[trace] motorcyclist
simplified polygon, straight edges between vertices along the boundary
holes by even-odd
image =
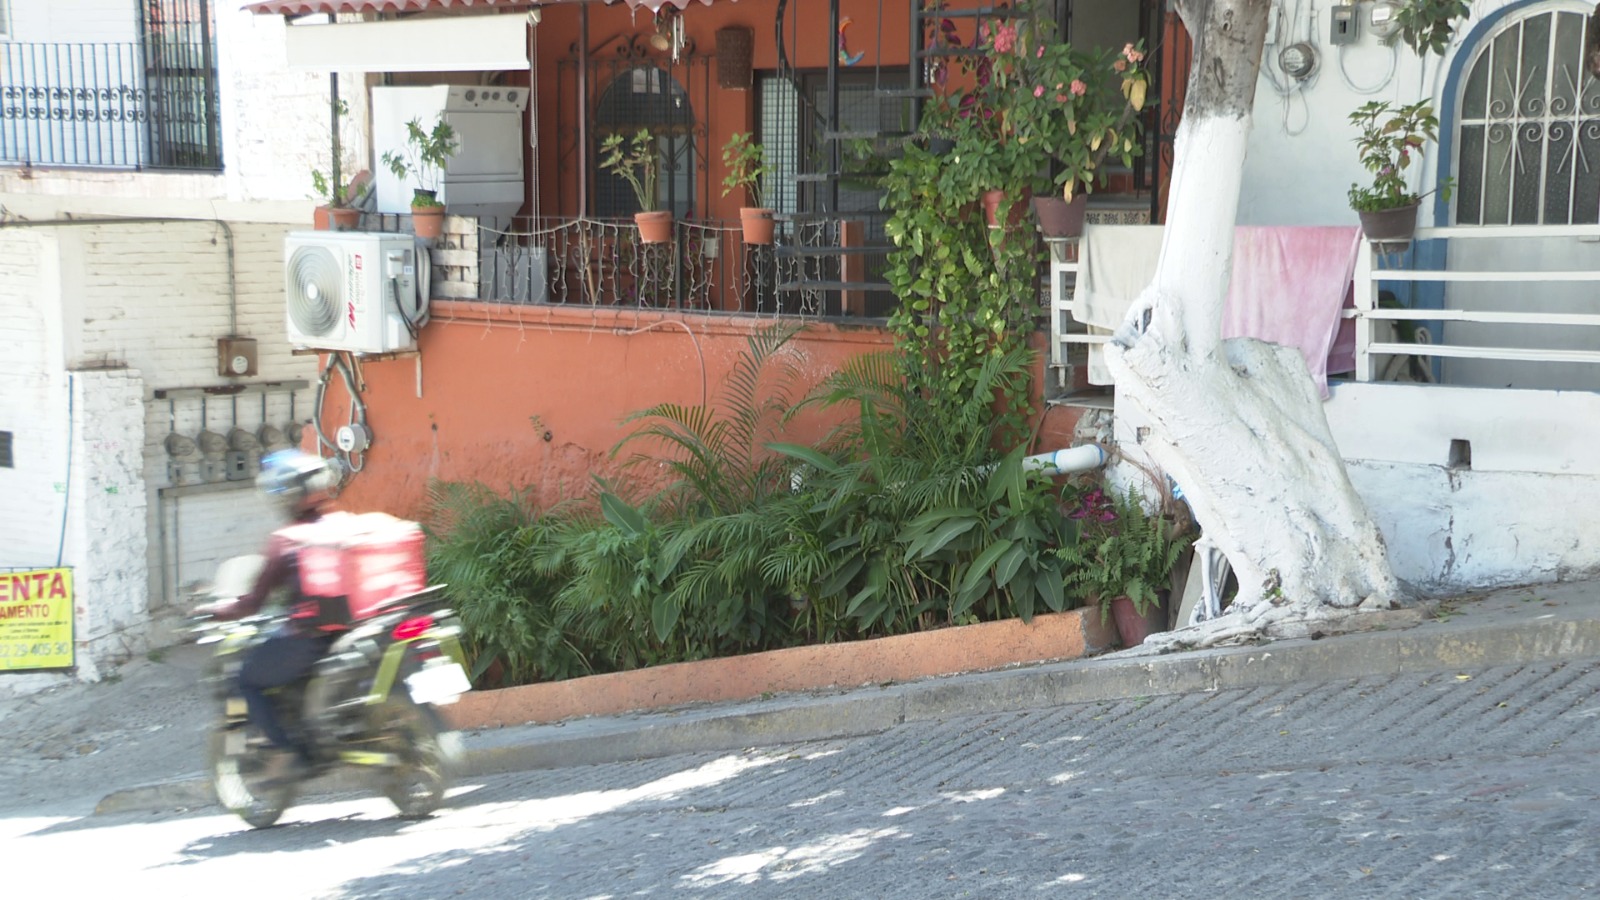
[[[309,746],[292,738],[281,723],[267,694],[270,689],[293,683],[304,676],[328,648],[335,636],[315,628],[315,604],[300,594],[296,543],[284,532],[288,527],[319,521],[340,474],[323,458],[296,450],[280,450],[263,457],[256,485],[268,498],[279,505],[289,521],[272,535],[266,549],[264,566],[253,587],[240,597],[204,605],[197,611],[227,621],[257,613],[275,589],[287,586],[292,592],[290,615],[281,626],[248,653],[239,670],[239,689],[247,704],[248,719],[274,746],[293,752],[283,778],[299,777],[310,772],[316,764]]]

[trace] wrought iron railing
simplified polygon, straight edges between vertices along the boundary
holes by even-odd
[[[163,41],[153,48],[134,43],[40,43],[0,42],[0,164],[176,169],[216,171],[222,167],[215,58],[210,45]]]
[[[544,218],[518,221],[515,231],[500,231],[480,226],[479,300],[509,304],[563,304],[771,315],[880,317],[888,313],[883,297],[868,299],[826,288],[779,291],[779,285],[839,282],[841,266],[854,264],[827,251],[799,254],[799,249],[838,247],[838,222],[779,222],[774,244],[745,244],[739,224],[713,220],[676,220],[671,243],[643,244],[632,220]]]

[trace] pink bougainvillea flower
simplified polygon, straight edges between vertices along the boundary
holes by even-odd
[[[1036,98],[1042,97],[1045,91],[1043,85],[1035,87],[1033,94]]]
[[[1036,58],[1043,58],[1045,51],[1045,49],[1042,45],[1037,48],[1036,54]]]
[[[1128,62],[1137,63],[1143,59],[1145,55],[1142,51],[1135,49],[1132,43],[1127,43],[1123,49],[1122,54]]]
[[[1071,83],[1070,88],[1071,93],[1077,96],[1082,96],[1086,94],[1087,88],[1084,82],[1075,78]]]
[[[1013,25],[1004,25],[995,29],[993,41],[995,51],[999,53],[1010,53],[1015,49],[1017,34],[1017,28]]]
[[[1068,100],[1068,95],[1059,93],[1055,95],[1055,100],[1058,102],[1064,102]]]
[[[1113,64],[1113,69],[1118,72],[1126,70],[1128,63],[1125,59],[1118,59]]]

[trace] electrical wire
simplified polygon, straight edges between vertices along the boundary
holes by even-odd
[[[1346,63],[1346,53],[1350,45],[1339,45],[1337,54],[1341,77],[1346,87],[1352,92],[1358,95],[1371,95],[1381,92],[1390,84],[1396,73],[1398,65],[1398,43],[1388,45],[1390,53],[1388,70],[1370,88],[1357,85],[1350,76]]]

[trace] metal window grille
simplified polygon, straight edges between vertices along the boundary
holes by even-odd
[[[1478,48],[1458,97],[1456,223],[1461,224],[1591,224],[1600,219],[1600,83],[1586,75],[1582,63],[1586,17],[1575,12],[1545,12],[1511,20]]]
[[[611,134],[620,133],[628,138],[640,129],[648,129],[656,136],[658,161],[657,208],[672,211],[676,217],[689,218],[694,209],[696,155],[694,109],[686,91],[667,71],[646,62],[621,70],[611,78],[597,106],[594,144],[596,180],[596,214],[602,217],[627,216],[639,210],[639,203],[632,189],[620,175],[598,170],[600,143]]]
[[[152,166],[193,169],[221,169],[218,113],[219,108],[213,11],[210,0],[140,0],[145,75],[149,102],[149,142]]]

